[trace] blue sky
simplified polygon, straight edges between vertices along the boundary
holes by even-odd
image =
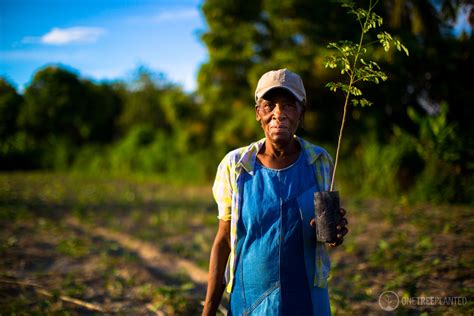
[[[163,0],[159,1],[94,0],[1,0],[0,5],[0,76],[5,77],[22,91],[37,70],[47,64],[60,63],[76,69],[82,77],[99,80],[127,79],[138,66],[145,66],[154,71],[166,73],[168,79],[182,85],[188,92],[196,88],[196,77],[200,64],[207,59],[205,46],[199,41],[199,33],[205,30],[205,21],[199,9],[201,0]]]

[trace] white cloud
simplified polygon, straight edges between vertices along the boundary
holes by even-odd
[[[154,23],[158,24],[159,23],[186,20],[194,19],[199,17],[199,11],[195,8],[182,8],[184,9],[179,9],[164,11],[162,11],[156,14],[148,16],[133,17],[129,19],[130,22],[135,23]]]
[[[50,31],[44,35],[40,37],[32,37],[30,36],[23,38],[22,43],[40,43],[50,45],[65,45],[73,43],[91,43],[95,42],[105,33],[104,29],[96,27],[79,27],[63,28],[54,28]]]
[[[191,9],[184,9],[171,11],[167,11],[161,12],[156,15],[153,17],[153,21],[157,23],[159,22],[163,22],[181,20],[196,18],[199,16],[197,10],[193,8]]]

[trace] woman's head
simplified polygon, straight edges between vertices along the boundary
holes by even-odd
[[[304,117],[305,109],[306,95],[301,78],[296,74],[291,72],[286,69],[279,69],[281,70],[272,71],[265,73],[259,80],[255,94],[256,102],[256,118],[260,123],[267,139],[279,143],[286,143],[290,141]]]

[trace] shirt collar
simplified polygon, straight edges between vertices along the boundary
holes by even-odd
[[[265,138],[263,138],[258,141],[251,144],[243,153],[240,159],[237,164],[237,166],[240,166],[251,175],[253,175],[255,167],[256,159],[258,153],[262,147],[265,142]],[[307,159],[307,164],[310,165],[314,163],[318,158],[323,151],[319,146],[315,146],[301,138],[295,135],[294,134],[294,138],[299,142],[304,153]]]

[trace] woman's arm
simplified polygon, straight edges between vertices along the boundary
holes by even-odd
[[[211,250],[209,270],[207,292],[202,315],[216,315],[217,310],[221,300],[226,285],[223,283],[226,266],[230,251],[230,221],[219,220],[219,227]]]

